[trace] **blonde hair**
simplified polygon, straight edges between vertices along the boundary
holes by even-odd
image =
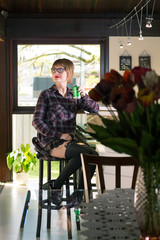
[[[64,59],[59,59],[54,62],[52,66],[52,68],[53,68],[59,65],[64,67],[66,71],[68,76],[67,81],[68,83],[72,83],[73,79],[74,71],[74,66],[73,62],[68,59],[62,58]]]

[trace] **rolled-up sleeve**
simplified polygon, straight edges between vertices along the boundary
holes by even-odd
[[[78,102],[78,109],[82,109],[90,113],[98,113],[99,111],[99,105],[86,94],[85,95],[84,97],[79,99]]]

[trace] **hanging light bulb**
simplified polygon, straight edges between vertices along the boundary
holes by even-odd
[[[131,46],[131,42],[130,39],[128,39],[127,44],[129,46]]]
[[[140,31],[140,33],[139,40],[143,40],[142,31]]]
[[[147,22],[146,23],[146,28],[152,28],[152,22],[153,18],[146,18]]]
[[[153,14],[155,6],[155,4],[156,0],[154,0],[153,3],[151,14],[148,14],[148,3],[146,7],[147,12],[146,17],[146,28],[152,28]]]
[[[140,34],[139,39],[139,40],[143,40],[144,39],[142,35],[143,34]]]
[[[120,46],[120,48],[123,48],[123,45],[121,41]]]
[[[148,20],[146,24],[146,28],[152,28],[152,24],[150,20]]]

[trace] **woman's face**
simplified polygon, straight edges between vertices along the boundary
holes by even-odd
[[[54,66],[52,69],[52,80],[57,83],[67,83],[68,74],[67,73],[64,67],[60,65],[56,65],[58,66]]]

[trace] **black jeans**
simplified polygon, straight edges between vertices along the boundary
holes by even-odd
[[[80,145],[79,146],[78,141],[74,140],[68,144],[65,155],[66,161],[67,159],[67,163],[66,165],[62,171],[59,176],[56,180],[54,184],[55,188],[60,189],[66,180],[76,171],[80,168],[81,168],[81,161],[80,154],[83,153],[98,155],[98,153],[92,148],[88,146],[84,145]],[[84,189],[83,174],[81,170],[81,174],[78,186],[78,189]],[[95,165],[91,165],[90,167],[91,179],[93,175],[95,170]]]

